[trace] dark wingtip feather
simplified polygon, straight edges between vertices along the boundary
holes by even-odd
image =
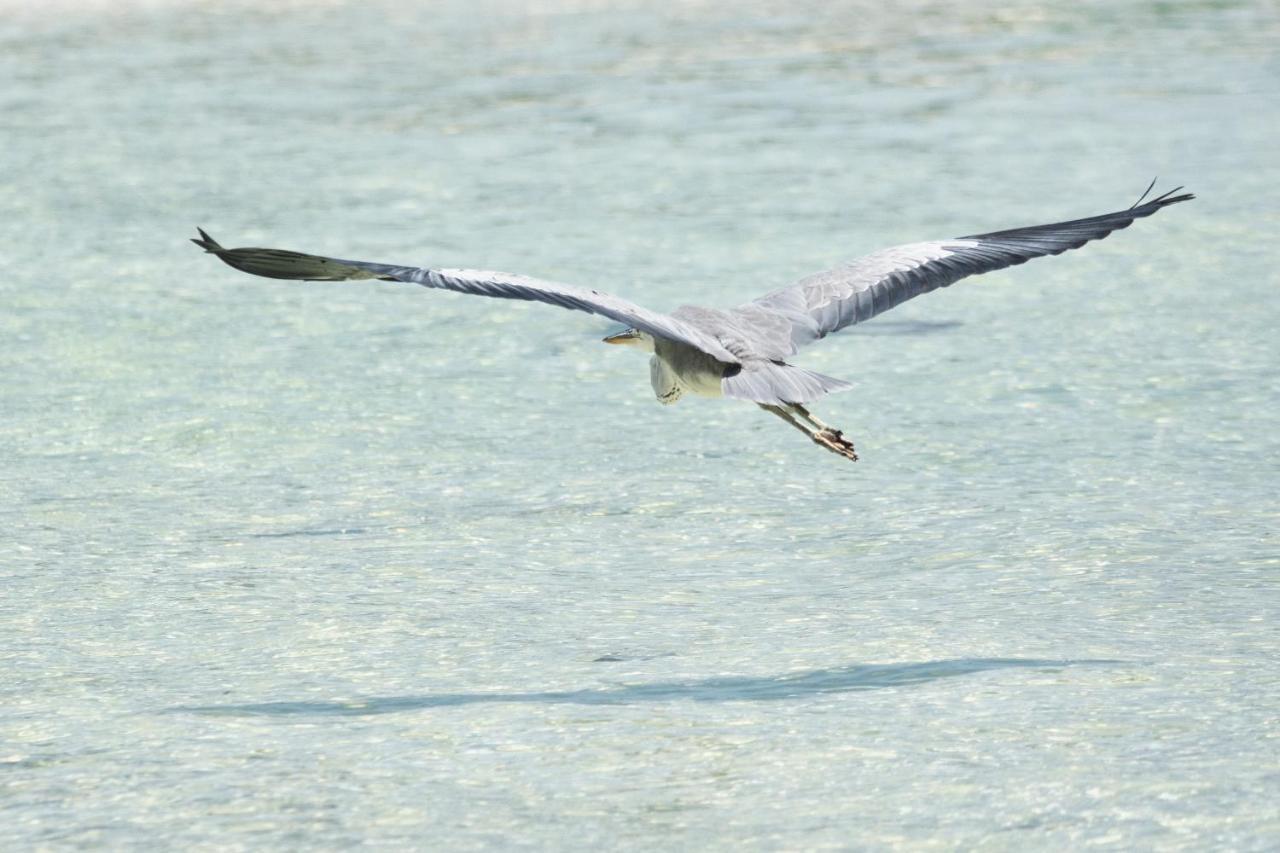
[[[1130,209],[1135,215],[1148,215],[1163,207],[1195,199],[1194,193],[1183,193],[1179,195],[1174,195],[1185,188],[1182,186],[1178,186],[1143,204]]]
[[[1153,203],[1160,203],[1162,206],[1181,202],[1194,199],[1196,196],[1192,193],[1184,193],[1173,197],[1172,193],[1183,188],[1178,186],[1178,188],[1153,201]]]
[[[1154,187],[1158,180],[1158,176],[1153,179],[1134,204],[1130,206],[1130,210],[1140,205]]]
[[[1185,187],[1178,186],[1164,193],[1148,202],[1143,203],[1158,180],[1157,176],[1147,187],[1136,202],[1128,210],[1134,210],[1140,206],[1147,207],[1154,205],[1158,207],[1193,199],[1195,195],[1188,193],[1178,196],[1173,196]]]
[[[219,253],[224,249],[206,232],[201,228],[197,226],[197,230],[200,235],[200,239],[190,238],[192,242],[209,253]]]

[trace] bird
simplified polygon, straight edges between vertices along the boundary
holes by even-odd
[[[627,327],[602,339],[605,343],[631,347],[650,354],[650,383],[659,403],[672,405],[687,394],[752,402],[806,435],[813,443],[853,462],[859,458],[851,439],[813,414],[807,406],[827,395],[852,389],[851,383],[795,365],[789,360],[802,348],[844,328],[867,321],[912,298],[969,277],[1082,247],[1165,207],[1195,198],[1180,186],[1147,201],[1155,180],[1128,209],[1081,219],[901,245],[877,251],[828,270],[816,273],[728,310],[684,305],[665,315],[603,291],[494,271],[421,267],[345,259],[270,248],[224,248],[200,227],[193,243],[237,270],[267,278],[330,282],[356,280],[395,281],[479,296],[540,302],[606,317]]]

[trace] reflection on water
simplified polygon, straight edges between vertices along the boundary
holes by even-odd
[[[365,716],[431,708],[488,703],[567,703],[593,705],[623,705],[636,703],[687,700],[704,702],[773,701],[815,695],[906,686],[991,670],[1020,668],[1052,670],[1075,666],[1119,665],[1124,662],[1111,660],[957,659],[903,664],[859,665],[772,677],[735,677],[706,679],[683,682],[660,682],[612,688],[518,693],[472,693],[368,698],[341,702],[285,701],[235,705],[178,707],[169,710],[218,716],[307,715]]]

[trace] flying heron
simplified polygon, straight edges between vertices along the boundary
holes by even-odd
[[[397,281],[481,296],[542,302],[603,316],[627,325],[627,330],[602,339],[607,343],[632,346],[650,353],[650,382],[659,402],[670,405],[687,393],[751,401],[787,422],[817,444],[851,461],[858,460],[851,440],[813,415],[805,405],[852,385],[787,362],[800,348],[848,326],[864,322],[911,298],[965,278],[1080,247],[1168,206],[1195,198],[1180,187],[1143,203],[1155,182],[1126,210],[1077,220],[904,245],[878,251],[827,271],[816,273],[729,311],[685,305],[668,314],[654,312],[611,294],[507,273],[464,269],[436,269],[343,259],[265,248],[225,249],[202,229],[194,243],[238,270],[270,278],[313,281],[376,280]]]

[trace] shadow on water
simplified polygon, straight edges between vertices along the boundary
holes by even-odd
[[[448,693],[408,696],[374,697],[344,701],[281,701],[251,704],[175,707],[168,711],[225,716],[323,715],[336,716],[366,716],[432,708],[491,703],[520,703],[616,705],[683,700],[710,702],[745,701],[773,701],[816,695],[908,686],[991,670],[1022,668],[1052,671],[1075,666],[1121,665],[1125,662],[1114,660],[960,659],[898,664],[860,665],[769,677],[727,677],[678,682],[663,682],[567,691],[500,693]]]
[[[951,330],[964,324],[959,321],[884,320],[878,319],[875,322],[857,326],[855,332],[860,335],[922,335]]]

